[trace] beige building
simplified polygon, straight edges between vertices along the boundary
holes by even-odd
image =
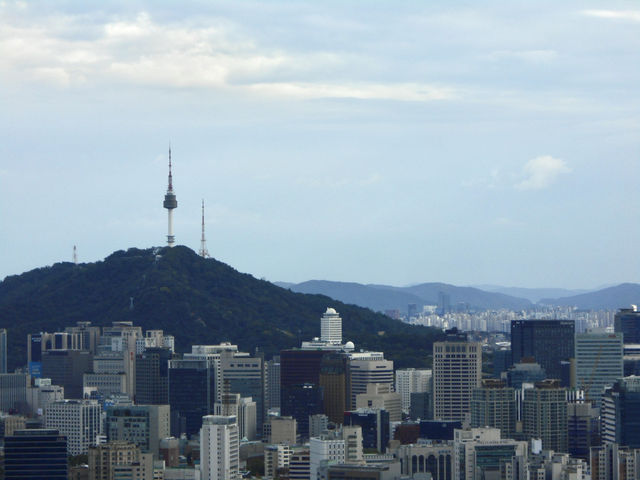
[[[140,448],[130,442],[115,441],[89,448],[88,454],[89,476],[89,480],[112,480],[119,477],[129,472],[128,478],[143,480],[153,480],[153,463],[151,454],[145,454],[141,453]]]
[[[389,414],[389,422],[402,421],[402,398],[400,394],[392,391],[390,383],[382,384],[367,384],[366,393],[356,395],[356,408],[376,408],[385,409]]]
[[[284,444],[295,445],[297,442],[297,421],[293,417],[287,416],[281,417],[275,416],[270,418],[264,423],[263,434],[263,439],[266,443],[273,444]]]

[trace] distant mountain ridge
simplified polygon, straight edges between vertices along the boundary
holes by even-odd
[[[443,283],[427,283],[406,287],[399,287],[384,285],[366,285],[350,282],[336,282],[320,280],[312,280],[296,284],[280,283],[295,292],[322,294],[346,303],[353,304],[379,311],[399,309],[406,312],[408,304],[427,305],[437,305],[439,294],[442,293],[449,296],[450,303],[452,307],[459,303],[466,303],[475,308],[482,309],[504,309],[519,310],[531,307],[532,303],[528,300],[494,292],[487,292],[471,287],[459,287]]]
[[[343,302],[369,308],[375,311],[398,310],[406,313],[408,304],[427,305],[437,305],[439,292],[449,295],[452,308],[458,303],[465,303],[477,309],[486,310],[510,309],[516,311],[533,307],[537,305],[557,306],[573,306],[580,309],[611,310],[627,307],[631,304],[640,304],[640,284],[628,283],[592,291],[580,291],[552,288],[543,288],[533,289],[513,287],[485,286],[496,291],[486,291],[476,287],[460,287],[442,283],[426,283],[405,287],[400,287],[376,284],[362,284],[351,282],[338,282],[322,280],[312,280],[296,284],[281,282],[276,283],[295,292],[322,294]]]
[[[356,347],[385,352],[400,367],[426,365],[432,342],[443,337],[442,332],[436,329],[408,325],[357,306],[347,305],[325,296],[294,293],[244,273],[214,259],[204,259],[186,247],[178,246],[172,248],[132,249],[115,252],[100,262],[83,264],[61,263],[5,278],[0,284],[0,327],[8,330],[9,364],[10,369],[26,364],[26,334],[44,331],[58,331],[79,321],[91,321],[94,325],[105,326],[114,321],[131,321],[145,329],[160,329],[175,336],[178,351],[187,351],[192,344],[207,344],[230,341],[238,344],[241,349],[253,352],[257,346],[269,357],[282,349],[299,346],[299,341],[319,336],[321,316],[328,307],[334,307],[343,319],[343,338],[354,342]]]

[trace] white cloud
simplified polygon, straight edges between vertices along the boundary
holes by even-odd
[[[571,171],[564,160],[553,157],[549,155],[545,155],[534,158],[528,161],[523,168],[524,172],[524,178],[519,182],[514,187],[521,190],[536,190],[543,189],[551,185],[561,175]]]
[[[610,19],[628,20],[629,21],[640,22],[640,10],[585,10],[581,12],[583,15],[601,18]]]

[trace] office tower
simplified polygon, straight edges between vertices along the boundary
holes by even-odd
[[[605,443],[601,446],[593,447],[590,453],[591,479],[596,480],[630,480],[640,478],[640,450],[627,447],[622,447],[615,443]]]
[[[623,337],[621,333],[605,333],[588,332],[575,334],[575,388],[584,390],[586,399],[592,401],[595,407],[599,408],[601,399],[605,386],[610,386],[618,379],[623,377]]]
[[[442,316],[451,312],[451,306],[450,295],[440,291],[438,294],[438,307],[437,311],[438,315]]]
[[[284,444],[295,445],[297,442],[297,423],[296,419],[292,417],[271,416],[267,418],[264,424],[263,431],[263,442],[271,444]]]
[[[354,352],[349,354],[350,360],[351,386],[351,407],[355,409],[356,395],[367,392],[367,385],[372,384],[388,384],[393,392],[394,378],[394,367],[393,361],[384,359],[384,354],[381,352]]]
[[[194,434],[198,433],[202,423],[202,417],[213,413],[214,404],[216,399],[215,389],[216,375],[214,362],[210,359],[184,358],[169,360],[168,380],[169,392],[169,402],[171,410],[171,424],[172,434],[178,438],[183,432],[189,437]]]
[[[607,387],[602,398],[601,409],[601,434],[603,443],[614,443],[633,448],[640,448],[640,377],[630,376],[616,381],[612,387]]]
[[[568,425],[568,452],[572,457],[581,458],[588,462],[589,456],[590,448],[600,444],[600,433],[599,414],[598,409],[593,407],[590,402],[584,403],[569,402],[568,405],[567,421]]]
[[[344,412],[350,408],[351,400],[351,385],[350,378],[349,359],[346,354],[329,352],[322,358],[319,377],[319,384],[323,391],[323,399],[324,411],[331,421],[337,424],[341,423],[343,418]]]
[[[280,354],[281,401],[288,386],[295,385],[305,384],[303,383],[318,385],[322,359],[326,352],[321,350],[297,350],[283,350]],[[282,414],[287,414],[283,410]]]
[[[86,454],[90,445],[95,445],[98,435],[102,435],[101,407],[96,400],[65,400],[58,402],[53,402],[48,405],[44,413],[44,426],[48,429],[55,429],[67,437],[67,444],[68,454],[72,456]]]
[[[342,319],[336,311],[335,309],[329,307],[325,312],[321,318],[321,341],[332,344],[342,344]]]
[[[288,480],[310,480],[310,453],[308,447],[295,447],[292,449],[289,465]]]
[[[135,398],[135,393],[136,380],[135,376],[136,370],[136,345],[137,339],[142,338],[142,329],[138,326],[133,326],[133,322],[128,321],[113,322],[112,327],[104,327],[100,341],[102,348],[112,352],[118,352],[123,360],[123,370],[126,375],[127,381],[127,388],[125,393],[131,398]]]
[[[50,429],[33,429],[29,430],[16,430],[12,436],[4,437],[4,462],[5,480],[31,479],[36,480],[66,480],[68,476],[67,451],[67,439],[56,430]]]
[[[126,390],[127,381],[125,373],[114,374],[108,373],[85,373],[83,376],[83,394],[85,395],[94,393],[105,397],[123,394]]]
[[[542,449],[565,453],[568,451],[567,399],[567,390],[560,386],[560,381],[550,379],[536,383],[535,388],[525,389],[522,410],[523,433],[526,439],[537,438],[542,440]]]
[[[240,478],[239,471],[239,442],[238,427],[235,416],[223,416],[209,415],[204,417],[200,435],[200,463],[202,480],[235,480]]]
[[[514,438],[516,422],[516,400],[514,388],[506,386],[505,382],[494,379],[487,379],[482,381],[481,387],[474,389],[472,393],[471,408],[471,428],[486,427],[499,428],[502,438]]]
[[[51,379],[35,378],[32,386],[27,386],[27,403],[31,413],[39,414],[43,412],[50,403],[64,400],[64,388],[57,385],[51,385]]]
[[[7,329],[0,329],[0,374],[8,373],[7,372]]]
[[[433,402],[432,393],[427,392],[410,393],[410,405],[409,418],[414,421],[419,420],[427,420],[433,418]]]
[[[514,457],[527,457],[527,442],[501,438],[500,429],[492,428],[472,428],[463,430],[456,430],[454,436],[455,453],[453,478],[464,480],[472,480],[486,478],[501,478]]]
[[[342,437],[344,441],[345,449],[345,458],[344,462],[347,464],[364,464],[363,440],[362,433],[362,428],[359,424],[354,426],[342,426]]]
[[[256,422],[257,417],[256,406],[256,402],[252,401],[251,397],[247,398],[241,397],[240,394],[224,393],[221,398],[220,402],[216,402],[214,409],[214,415],[223,416],[236,416],[238,425],[239,438],[252,441],[256,439],[257,435]]]
[[[616,333],[622,333],[624,337],[624,344],[640,344],[640,313],[638,310],[636,305],[632,305],[631,308],[623,309],[619,309],[614,318],[614,329]]]
[[[411,406],[411,393],[429,392],[431,388],[432,371],[428,369],[418,369],[410,368],[408,369],[396,370],[395,375],[395,391],[401,395],[402,399],[402,409],[404,413],[409,413]]]
[[[161,440],[170,436],[170,412],[169,405],[115,405],[107,408],[105,427],[108,441],[127,441],[139,446],[143,453],[152,453],[157,459],[159,456],[159,445]]]
[[[81,349],[89,351],[94,357],[98,352],[98,348],[100,343],[101,331],[100,327],[96,326],[91,326],[91,321],[78,321],[75,326],[65,328],[65,333],[69,333],[77,335],[80,337]]]
[[[397,455],[401,463],[401,473],[411,478],[418,474],[425,475],[424,478],[431,478],[434,480],[451,480],[457,477],[453,477],[453,462],[455,451],[452,441],[445,443],[421,444],[400,445]],[[430,477],[425,476],[430,473]]]
[[[503,376],[506,380],[508,386],[513,388],[516,390],[521,389],[524,383],[533,383],[541,381],[547,378],[546,373],[540,364],[536,363],[532,357],[523,358],[520,363],[517,363],[511,366]]]
[[[391,422],[398,422],[402,420],[402,402],[401,395],[390,390],[390,384],[368,384],[366,393],[358,394],[356,398],[356,408],[377,408],[387,410]]]
[[[130,465],[136,462],[139,462],[141,453],[139,447],[129,442],[118,441],[114,441],[90,447],[88,451],[88,456],[89,474],[90,480],[110,480],[114,478],[114,467],[122,465]]]
[[[309,417],[324,412],[323,401],[323,388],[313,384],[301,384],[299,385],[289,385],[283,392],[283,397],[281,398],[282,410],[282,414],[293,417],[297,422],[298,435],[303,439],[309,438]]]
[[[470,414],[470,402],[473,389],[479,387],[482,374],[482,350],[480,342],[453,341],[435,342],[433,346],[433,382],[434,404],[434,419],[468,421]]]
[[[216,395],[219,400],[224,392],[233,393],[237,393],[246,398],[250,397],[256,402],[257,416],[257,428],[262,431],[263,420],[264,416],[264,376],[263,359],[260,357],[251,357],[246,354],[227,352],[221,352],[220,357]]]
[[[512,365],[512,353],[510,349],[504,348],[499,348],[493,351],[493,378],[501,378],[502,373],[507,371]]]
[[[390,439],[389,414],[385,410],[381,409],[360,408],[355,410],[345,412],[343,426],[360,426],[362,430],[363,448],[368,449],[375,449],[381,453],[385,453]]]
[[[26,411],[27,407],[27,389],[29,378],[28,374],[16,373],[0,374],[0,412],[8,412],[14,410],[22,412]]]
[[[309,437],[315,437],[320,436],[328,430],[329,420],[326,414],[317,414],[309,416]],[[342,419],[337,423],[342,424]]]
[[[284,444],[280,444],[278,445],[266,445],[264,451],[264,478],[277,478],[288,469],[291,455],[291,446]]]
[[[93,359],[89,351],[75,350],[49,350],[42,353],[42,378],[51,378],[52,384],[63,386],[66,398],[71,399],[79,399],[83,398],[83,386],[84,374],[92,371]]]
[[[280,409],[280,356],[274,356],[271,360],[265,361],[265,413],[272,409]]]
[[[422,438],[434,441],[446,441],[454,439],[454,433],[456,429],[462,429],[462,421],[423,420],[421,420],[419,424],[419,436]]]
[[[335,431],[321,436],[311,438],[309,442],[310,458],[310,480],[318,480],[318,472],[321,462],[332,463],[345,463],[345,443],[342,435]]]
[[[172,355],[170,350],[166,348],[151,347],[146,349],[140,354],[136,356],[136,390],[135,399],[137,404],[148,404],[165,405],[169,403],[168,388],[168,379],[169,361]]]
[[[560,362],[571,358],[574,354],[574,340],[575,328],[573,320],[511,320],[511,347],[513,364],[521,362],[523,358],[532,357],[543,367],[549,379],[561,379],[562,375]]]

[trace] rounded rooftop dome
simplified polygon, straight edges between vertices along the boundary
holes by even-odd
[[[334,308],[328,307],[325,313],[328,314],[337,314],[336,310]]]
[[[355,348],[355,346],[353,342],[351,341],[349,341],[345,343],[344,348],[347,350],[354,350]]]

